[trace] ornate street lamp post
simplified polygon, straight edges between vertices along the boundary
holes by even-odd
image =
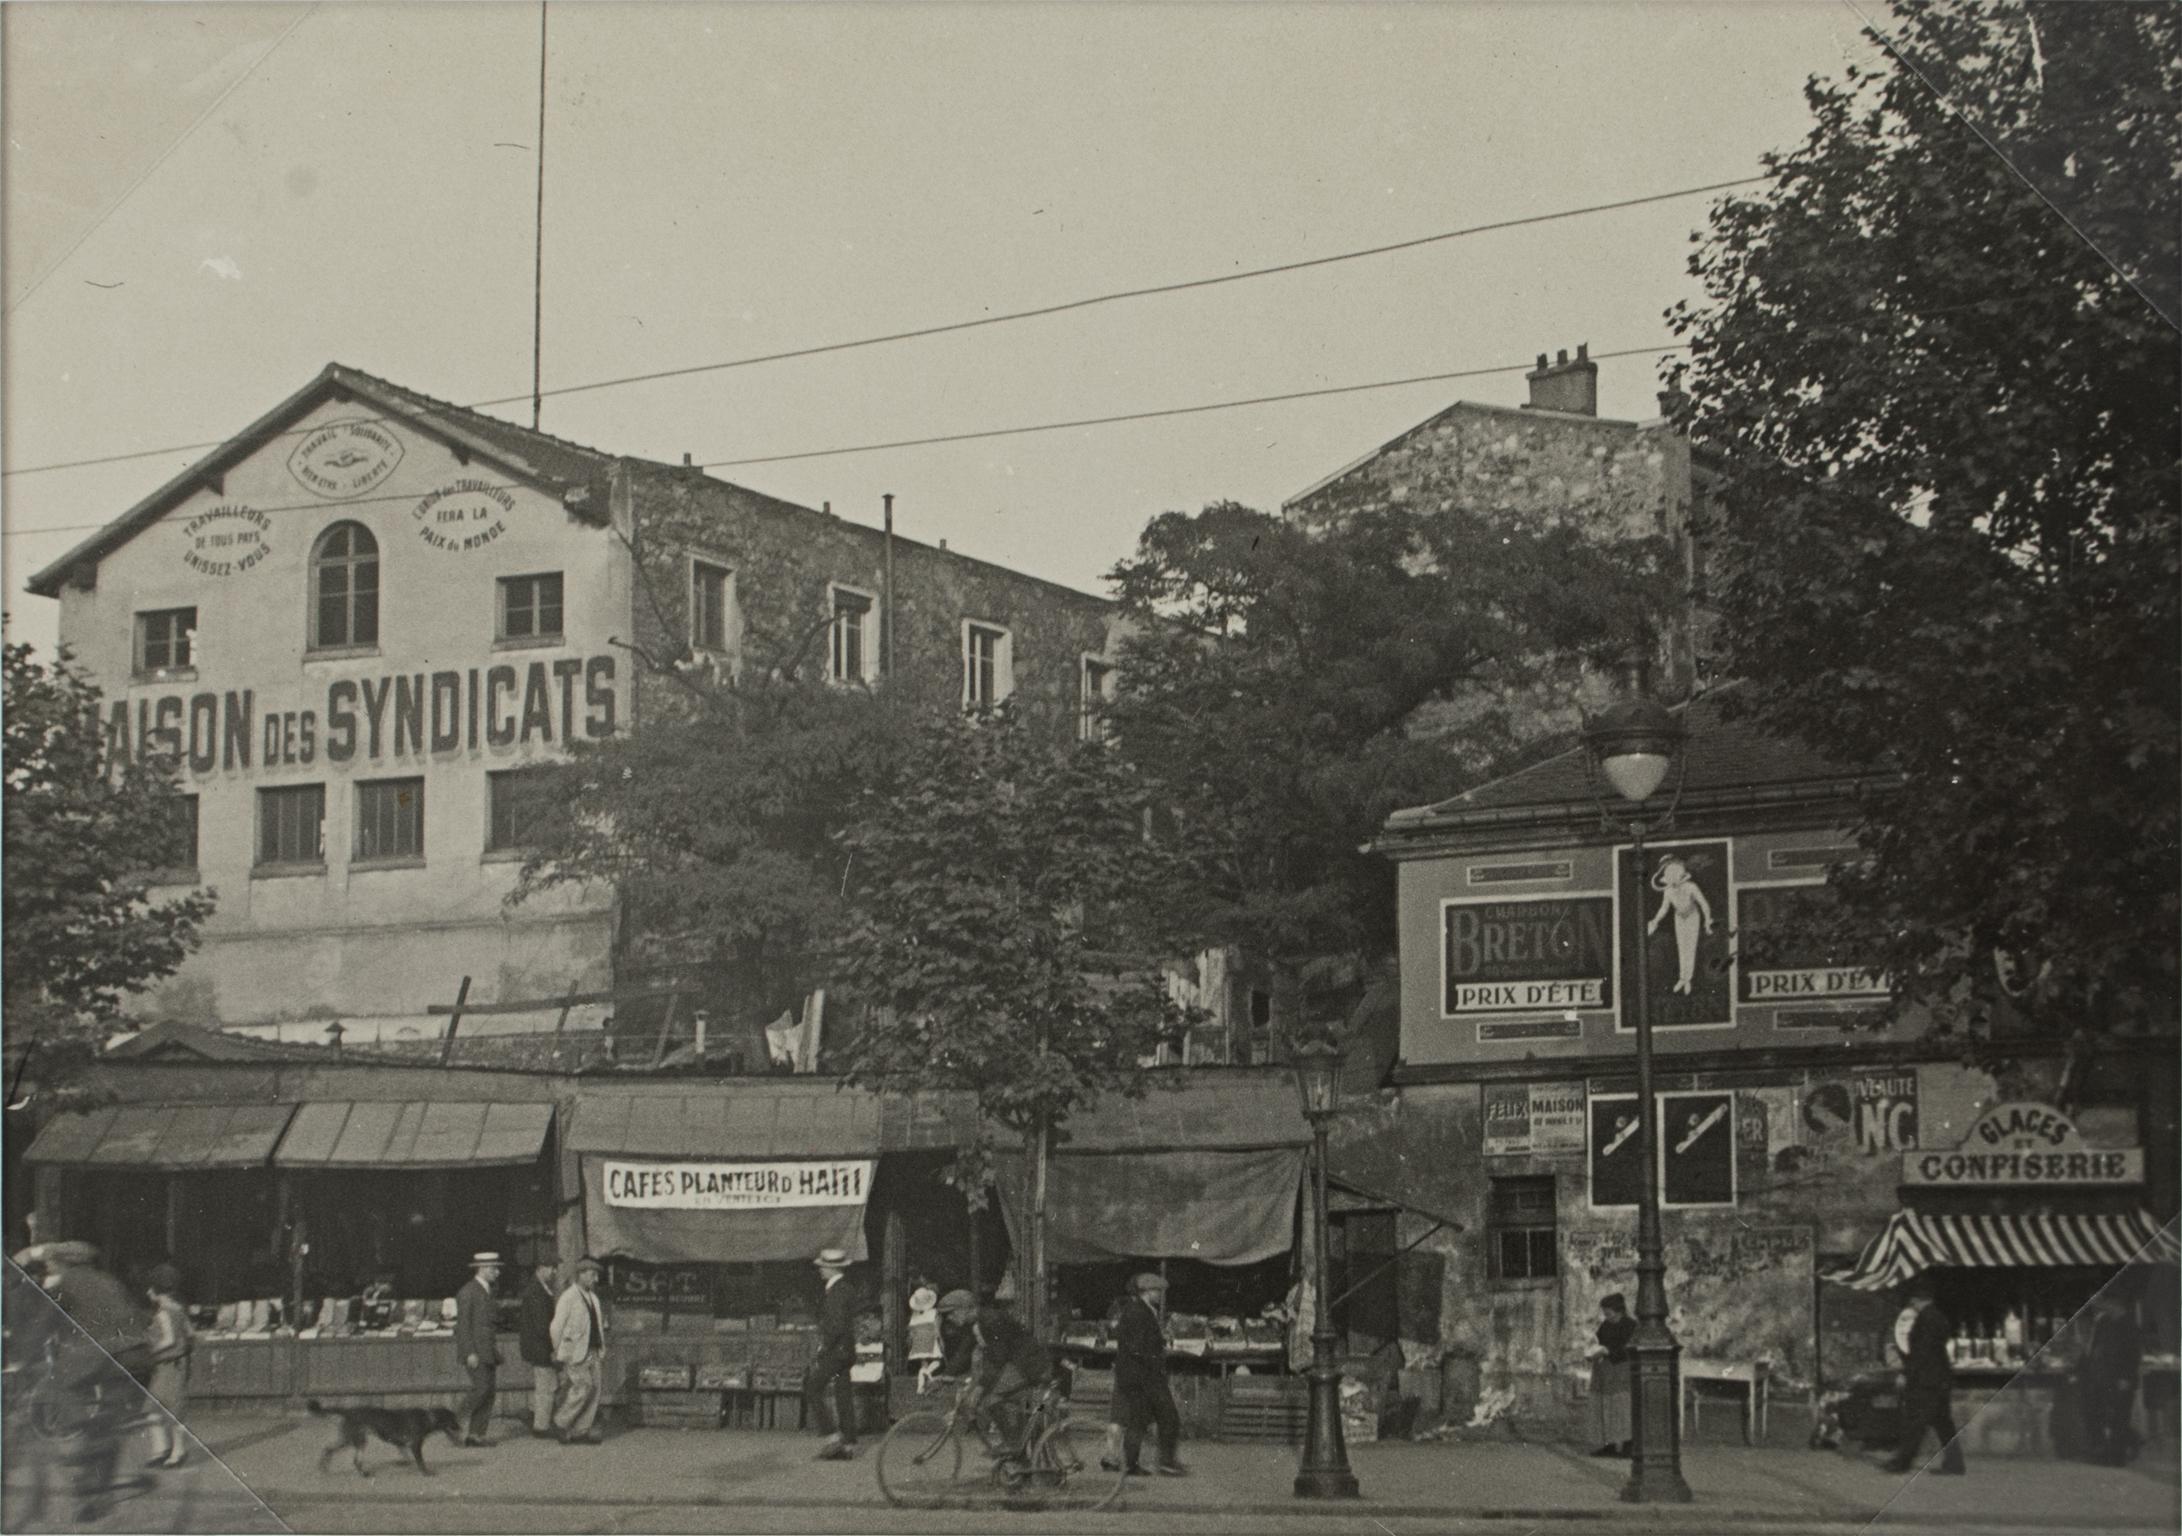
[[[1633,1466],[1620,1495],[1627,1502],[1688,1502],[1692,1496],[1680,1468],[1678,1344],[1668,1326],[1661,1223],[1659,1135],[1653,1081],[1653,1046],[1648,957],[1639,940],[1633,1003],[1637,1041],[1640,1152],[1644,1170],[1639,1201],[1637,1244],[1637,1328],[1631,1343],[1634,1373]],[[1606,710],[1586,720],[1583,735],[1596,798],[1608,829],[1628,831],[1641,891],[1646,833],[1669,827],[1680,792],[1684,731],[1681,721],[1648,691],[1646,658],[1636,654],[1624,662],[1622,696]],[[1665,806],[1650,803],[1673,771],[1674,789]],[[1598,782],[1602,777],[1614,798]]]
[[[1359,1498],[1360,1487],[1348,1461],[1340,1407],[1340,1372],[1333,1355],[1336,1342],[1327,1293],[1327,1149],[1329,1121],[1336,1111],[1341,1053],[1333,1044],[1319,1039],[1299,1046],[1291,1053],[1304,1111],[1313,1129],[1314,1324],[1307,1437],[1293,1489],[1296,1498]]]

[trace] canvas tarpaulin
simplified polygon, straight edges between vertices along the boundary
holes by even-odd
[[[1057,1155],[1049,1160],[1045,1203],[1047,1258],[1053,1264],[1094,1263],[1121,1259],[1184,1258],[1230,1266],[1255,1263],[1288,1251],[1294,1242],[1297,1197],[1306,1156],[1302,1147],[1281,1146],[1246,1150],[1201,1150]],[[1029,1180],[1028,1160],[1019,1154],[1001,1159],[1002,1205],[1014,1243],[1021,1250]]]

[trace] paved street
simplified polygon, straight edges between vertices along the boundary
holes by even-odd
[[[96,1529],[511,1532],[1156,1531],[1221,1536],[1277,1528],[1348,1533],[1612,1527],[1653,1532],[1772,1531],[2134,1532],[2177,1529],[2177,1489],[2172,1458],[2118,1471],[2067,1463],[1995,1460],[1973,1465],[1969,1478],[1891,1477],[1867,1460],[1826,1452],[1693,1446],[1685,1466],[1698,1502],[1690,1508],[1644,1509],[1619,1504],[1617,1466],[1560,1447],[1515,1441],[1357,1446],[1352,1457],[1367,1496],[1359,1507],[1337,1511],[1288,1498],[1295,1454],[1282,1447],[1212,1443],[1190,1447],[1196,1478],[1132,1484],[1117,1510],[1100,1514],[892,1510],[882,1503],[868,1462],[817,1464],[810,1437],[780,1433],[631,1430],[592,1450],[515,1437],[487,1450],[461,1450],[436,1439],[427,1453],[436,1473],[428,1481],[375,1445],[370,1479],[357,1479],[342,1456],[321,1473],[317,1456],[330,1438],[326,1424],[306,1418],[207,1416],[196,1427],[213,1454],[121,1505]],[[5,1527],[12,1531],[68,1530],[66,1502],[53,1500],[42,1519],[30,1510],[26,1466],[10,1465]]]

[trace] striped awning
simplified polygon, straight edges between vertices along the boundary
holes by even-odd
[[[1823,1278],[1855,1289],[1876,1291],[1902,1284],[1925,1269],[1943,1266],[1984,1267],[2117,1266],[2133,1263],[2175,1263],[2182,1254],[2175,1222],[2163,1226],[2144,1211],[2122,1214],[2029,1214],[1983,1215],[1935,1214],[1904,1211],[1894,1215],[1851,1267],[1826,1273]]]

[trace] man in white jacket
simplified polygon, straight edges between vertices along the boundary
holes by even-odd
[[[561,1399],[553,1420],[563,1444],[601,1444],[603,1439],[593,1428],[601,1391],[607,1324],[603,1307],[595,1288],[602,1268],[596,1259],[586,1256],[575,1265],[574,1282],[561,1294],[554,1313],[551,1332],[555,1359],[561,1371]]]

